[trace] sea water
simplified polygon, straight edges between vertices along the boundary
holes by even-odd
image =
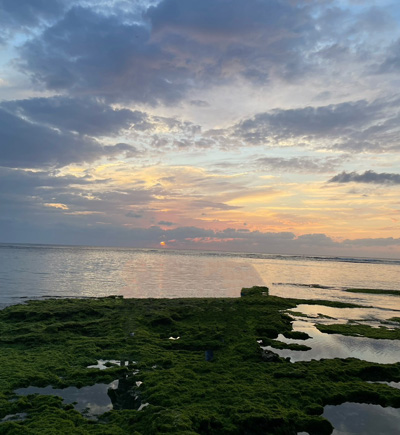
[[[128,298],[239,297],[241,288],[256,285],[268,286],[272,295],[308,299],[327,299],[385,308],[400,308],[399,298],[394,296],[347,293],[342,290],[347,287],[390,289],[400,289],[400,260],[316,257],[212,252],[157,250],[64,246],[0,244],[0,307],[30,299],[46,297],[98,297],[112,295],[122,295]]]

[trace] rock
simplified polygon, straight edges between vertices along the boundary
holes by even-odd
[[[281,362],[279,355],[269,350],[263,349],[262,350],[261,357],[264,362]]]
[[[242,288],[241,293],[241,297],[255,297],[268,296],[269,294],[269,288],[264,286],[254,286],[250,288]]]

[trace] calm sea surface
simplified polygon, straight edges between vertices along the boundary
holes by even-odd
[[[249,254],[211,253],[203,252],[147,250],[116,248],[0,244],[0,307],[29,299],[45,297],[91,297],[113,295],[138,298],[217,297],[239,297],[241,288],[256,285],[268,285],[271,294],[287,297],[340,300],[385,308],[400,309],[399,298],[391,296],[353,294],[342,291],[346,287],[392,289],[400,289],[400,260],[381,260]],[[309,285],[316,285],[327,288],[316,288]]]

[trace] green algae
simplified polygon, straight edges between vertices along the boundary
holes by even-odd
[[[400,390],[381,384],[371,384],[366,381],[400,381],[400,364],[378,364],[352,359],[337,359],[292,363],[280,357],[279,362],[263,362],[258,339],[276,341],[279,333],[293,337],[292,318],[283,312],[307,301],[290,300],[251,292],[251,296],[237,299],[149,299],[141,300],[114,298],[83,300],[60,300],[32,301],[27,304],[9,307],[0,312],[0,362],[1,366],[0,399],[0,419],[10,414],[27,413],[26,420],[0,423],[0,434],[146,434],[169,433],[236,434],[245,433],[294,434],[300,431],[323,435],[331,433],[332,425],[321,416],[325,405],[354,401],[400,407]],[[79,387],[110,382],[120,379],[119,388],[109,394],[114,403],[114,409],[104,414],[97,420],[90,420],[56,396],[15,396],[14,389],[30,386]],[[129,364],[113,365],[106,370],[86,367],[100,359],[129,361]],[[212,361],[205,361],[206,351],[214,351]],[[138,402],[150,404],[139,411],[137,407]],[[181,337],[171,341],[169,337]]]
[[[276,349],[287,349],[297,351],[306,351],[311,349],[311,348],[305,345],[303,345],[295,343],[286,343],[278,340],[274,340],[266,338],[264,338],[262,344],[264,346],[270,346]]]
[[[396,296],[400,296],[400,290],[395,290],[375,289],[371,289],[353,288],[349,288],[344,290],[347,292],[356,293],[375,294],[388,295]]]
[[[389,318],[388,321],[400,323],[400,317],[391,317],[393,318]]]
[[[286,313],[292,316],[297,317],[312,318],[312,316],[310,316],[304,313],[298,311],[288,310],[287,309]]]
[[[269,294],[269,288],[264,286],[254,286],[250,288],[242,288],[241,293],[241,297],[243,297],[268,296]]]
[[[284,331],[283,334],[286,338],[301,340],[306,340],[310,338],[311,338],[307,333],[300,331]]]
[[[381,326],[377,328],[372,327],[367,325],[351,324],[338,324],[326,325],[320,324],[315,326],[322,332],[330,334],[338,334],[350,336],[361,336],[369,338],[378,339],[385,339],[400,340],[400,329],[391,329]]]

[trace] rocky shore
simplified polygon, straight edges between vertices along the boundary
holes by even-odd
[[[156,434],[160,433],[207,434],[293,434],[304,431],[310,434],[330,434],[333,428],[330,422],[322,417],[324,406],[347,402],[370,403],[400,408],[400,390],[383,383],[375,383],[370,381],[400,381],[400,364],[379,364],[353,359],[328,359],[294,363],[260,347],[264,343],[277,347],[291,346],[276,339],[280,333],[293,338],[292,317],[284,310],[293,310],[298,303],[317,303],[269,296],[267,287],[243,289],[241,298],[211,299],[125,299],[118,297],[91,299],[51,299],[12,306],[0,311],[0,434]],[[86,410],[63,397],[63,391],[73,391],[77,396],[91,386],[96,387],[110,404],[96,407],[87,399]],[[38,387],[42,394],[17,394],[16,389]],[[336,304],[318,300],[318,304]]]

